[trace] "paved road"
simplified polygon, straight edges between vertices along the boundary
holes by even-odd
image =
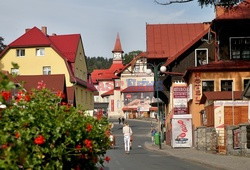
[[[134,135],[134,140],[132,149],[129,155],[125,154],[124,149],[122,131],[123,124],[122,126],[115,122],[114,125],[113,132],[116,136],[116,145],[115,149],[108,150],[107,154],[111,159],[109,163],[105,163],[104,170],[163,170],[167,169],[176,170],[207,170],[212,168],[204,165],[185,161],[175,157],[168,155],[150,151],[143,148],[145,141],[151,141],[150,134],[150,122],[145,122],[133,120],[130,120],[129,123],[133,131]]]

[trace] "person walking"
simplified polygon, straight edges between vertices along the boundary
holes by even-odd
[[[122,116],[122,122],[124,125],[125,120],[124,116],[123,118]]]
[[[129,154],[130,150],[130,137],[133,133],[131,127],[130,128],[128,122],[125,122],[125,124],[123,128],[124,139],[125,153],[128,154]]]
[[[156,143],[155,142],[155,133],[157,132],[155,128],[153,126],[151,130],[151,134],[152,144]]]
[[[120,125],[121,122],[121,118],[119,116],[118,121]]]

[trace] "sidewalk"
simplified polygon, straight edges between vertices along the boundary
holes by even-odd
[[[173,149],[173,148],[163,143],[162,146],[162,150],[161,148],[160,150],[158,145],[154,145],[153,146],[151,142],[145,142],[144,147],[149,150],[158,152],[180,158],[188,161],[192,161],[204,164],[213,167],[213,169],[217,169],[238,170],[238,169],[243,170],[249,170],[250,168],[250,158],[237,156],[232,156],[216,154],[208,153],[203,151],[199,151],[193,148],[177,148]]]

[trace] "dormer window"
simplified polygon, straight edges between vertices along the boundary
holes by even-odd
[[[19,57],[25,56],[25,49],[17,49],[16,52],[16,56]]]
[[[37,48],[36,51],[36,56],[44,56],[45,54],[45,49],[43,48]]]

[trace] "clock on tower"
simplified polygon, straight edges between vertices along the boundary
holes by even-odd
[[[113,59],[114,57],[114,60],[121,60],[121,53],[119,53],[115,52],[114,55]]]

